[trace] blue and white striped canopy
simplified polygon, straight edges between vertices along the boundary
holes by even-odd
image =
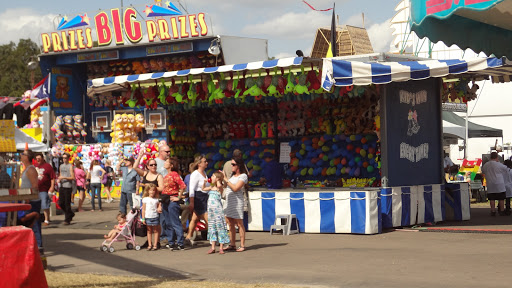
[[[495,67],[501,67],[504,62],[500,59],[492,57],[488,58],[478,58],[470,60],[432,60],[418,61],[386,62],[382,63],[374,62],[363,62],[349,61],[333,58],[323,59],[322,86],[325,90],[330,91],[333,86],[367,85],[372,84],[386,84],[391,82],[395,82],[426,79],[432,77],[443,77],[452,74],[457,74],[480,71]]]
[[[116,84],[123,84],[127,82],[140,82],[163,78],[182,77],[192,75],[227,72],[234,71],[234,72],[248,70],[270,69],[276,67],[288,67],[302,64],[303,58],[301,57],[293,57],[289,58],[279,59],[231,65],[225,65],[216,67],[200,68],[196,68],[177,71],[165,72],[150,73],[134,75],[125,75],[113,77],[99,78],[88,81],[88,88],[99,87]]]

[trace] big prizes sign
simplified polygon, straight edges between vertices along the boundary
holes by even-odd
[[[66,16],[62,19],[57,29],[62,31],[41,34],[43,53],[58,52],[91,49],[94,45],[93,36],[96,36],[98,47],[111,46],[114,41],[116,45],[122,45],[128,42],[134,44],[141,42],[145,34],[148,42],[163,41],[204,36],[208,35],[208,26],[207,26],[204,13],[184,15],[173,5],[168,2],[166,7],[157,6],[157,5],[146,6],[145,13],[147,17],[159,17],[155,19],[149,19],[144,22],[137,20],[137,16],[138,12],[132,7],[126,8],[122,11],[118,8],[100,12],[93,18],[94,28],[88,27],[91,20],[86,14],[77,16],[68,21]]]

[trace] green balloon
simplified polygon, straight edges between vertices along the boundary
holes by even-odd
[[[327,152],[331,149],[327,146],[322,146],[322,150],[323,152]]]
[[[355,162],[357,163],[361,162],[361,158],[358,156],[354,158]]]
[[[330,161],[330,165],[331,167],[334,166],[334,159]],[[324,155],[324,157],[325,157],[325,156]]]
[[[299,151],[300,155],[305,155],[306,151],[302,149]]]
[[[328,161],[328,156],[326,155],[324,155],[322,159],[324,162]],[[331,160],[332,162],[334,161],[332,160]]]
[[[367,167],[367,171],[370,173],[374,171],[374,167],[370,165],[370,166]]]

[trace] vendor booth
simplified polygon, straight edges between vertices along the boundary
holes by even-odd
[[[447,204],[442,172],[442,156],[441,77],[456,77],[467,72],[483,72],[502,65],[502,61],[494,58],[485,58],[468,61],[456,60],[420,60],[383,53],[326,59],[292,58],[269,60],[265,57],[253,60],[249,54],[244,62],[228,63],[227,49],[216,55],[214,62],[182,63],[158,67],[158,60],[147,54],[153,45],[136,45],[122,48],[109,46],[96,52],[61,51],[48,43],[48,54],[41,56],[43,72],[59,72],[62,87],[51,91],[52,107],[57,116],[53,127],[57,142],[52,151],[57,154],[66,149],[85,162],[94,159],[112,159],[114,163],[123,157],[133,155],[144,148],[147,159],[157,156],[159,143],[165,139],[171,146],[171,155],[180,158],[183,177],[194,155],[201,153],[208,158],[207,174],[220,169],[230,159],[235,148],[241,149],[254,191],[248,193],[248,229],[254,231],[268,231],[279,214],[296,214],[300,232],[376,234],[389,227],[406,226],[448,219],[443,205],[453,205],[463,215],[460,220],[468,219],[469,201],[464,186]],[[216,53],[214,39],[198,37],[187,57],[202,59]],[[274,168],[282,185],[273,186],[265,182],[266,172]],[[71,113],[79,113],[80,109],[85,110],[84,119],[69,119]],[[148,69],[134,69],[134,62],[149,62]],[[160,20],[150,18],[149,13],[145,25],[149,28]],[[96,30],[103,16],[101,12],[96,17]],[[80,59],[99,60],[88,64],[80,63]],[[177,21],[172,15],[162,21]],[[103,61],[109,54],[117,59]],[[88,142],[78,147],[75,142]]]

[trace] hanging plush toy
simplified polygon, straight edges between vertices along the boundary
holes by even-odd
[[[144,127],[144,116],[141,114],[137,114],[135,117],[135,123],[134,127],[136,132],[141,132]]]
[[[73,137],[74,132],[73,119],[71,115],[65,115],[63,119],[64,121],[64,126],[66,134],[69,139],[72,139]]]
[[[74,122],[74,126],[75,130],[79,132],[82,137],[88,136],[84,128],[85,124],[83,123],[82,122],[82,115],[74,115],[73,118]]]
[[[63,138],[64,134],[62,130],[61,131],[61,127],[63,123],[63,118],[62,116],[58,116],[55,121],[51,128],[52,132],[56,133],[55,134],[56,139],[60,140],[61,139]]]

